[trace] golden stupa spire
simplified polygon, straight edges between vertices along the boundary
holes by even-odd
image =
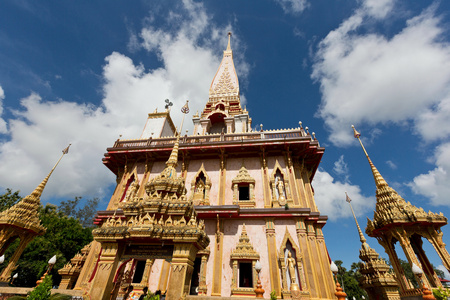
[[[388,186],[387,182],[384,179],[381,175],[380,173],[374,165],[369,156],[360,138],[360,136],[361,134],[357,131],[353,125],[352,126],[354,133],[354,137],[357,138],[367,158],[369,163],[374,177],[375,183],[377,188],[380,188],[384,186]]]
[[[51,175],[61,160],[64,155],[67,154],[71,144],[62,151],[63,153],[57,162],[53,167],[50,172],[32,193],[24,198],[14,205],[6,210],[0,213],[0,224],[8,224],[13,225],[17,227],[29,229],[38,233],[44,232],[45,228],[40,224],[39,216],[40,198],[45,187]]]

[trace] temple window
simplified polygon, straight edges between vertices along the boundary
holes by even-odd
[[[249,195],[249,185],[242,185],[238,187],[239,191],[239,201],[246,201],[250,200]]]
[[[252,263],[250,262],[239,262],[239,286],[240,288],[244,288],[253,287],[253,283],[252,272],[253,274],[252,267]]]
[[[231,288],[231,296],[235,295],[244,296],[255,296],[254,288],[256,285],[257,276],[255,268],[256,261],[260,259],[260,255],[254,249],[247,234],[245,224],[243,224],[241,234],[239,238],[239,242],[231,253],[230,258],[230,262],[232,266],[232,270],[233,274]]]
[[[242,166],[237,176],[232,180],[233,198],[233,204],[236,204],[242,207],[255,207],[255,192],[254,194],[255,181],[249,174],[247,169],[243,166]]]

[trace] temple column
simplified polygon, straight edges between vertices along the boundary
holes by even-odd
[[[183,243],[174,244],[174,248],[172,262],[172,270],[169,281],[168,289],[166,295],[166,300],[178,300],[184,295],[189,293],[190,284],[194,267],[194,261],[198,250],[193,244]]]
[[[200,277],[199,275],[199,286],[198,295],[202,295],[206,296],[207,294],[206,275],[207,262],[210,252],[210,251],[207,247],[207,249],[200,251],[199,254],[201,254]]]
[[[226,181],[226,156],[225,151],[224,149],[220,149],[220,171],[219,182],[219,186],[218,199],[219,197],[218,205],[225,205],[225,201]]]
[[[280,276],[280,271],[279,271],[277,255],[276,242],[276,237],[274,225],[273,218],[266,218],[266,235],[268,251],[269,270],[270,274],[271,290],[276,291],[278,297],[281,297],[281,288],[279,280]]]
[[[223,244],[223,221],[219,220],[219,218],[217,215],[217,224],[215,238],[216,236],[216,243],[214,251],[215,251],[214,260],[213,270],[212,291],[211,296],[221,296],[222,269]]]
[[[419,260],[416,255],[413,248],[412,247],[409,239],[406,232],[405,232],[403,228],[397,230],[394,234],[394,236],[399,242],[410,265],[412,266],[413,263],[420,267],[423,271],[425,269],[424,268]],[[416,277],[416,281],[420,283],[421,278],[422,282],[427,285],[426,286],[430,288],[431,286],[429,281],[428,280],[427,276],[422,276],[420,279],[417,275]]]
[[[312,271],[313,269],[312,275],[315,282],[315,289],[311,291],[311,297],[326,298],[326,294],[323,290],[323,281],[322,283],[323,274],[316,242],[316,232],[314,226],[313,221],[306,221],[307,231],[307,244],[308,250],[310,254],[309,254],[312,260]]]
[[[309,248],[308,238],[306,230],[305,221],[302,219],[296,219],[296,231],[299,245],[302,253],[304,253],[303,258],[304,267],[306,275],[306,280],[307,288],[310,293],[311,298],[317,298],[316,287],[320,285],[316,280],[315,274],[314,263],[310,246]]]
[[[306,197],[305,187],[302,175],[302,170],[303,168],[297,160],[296,160],[294,164],[294,169],[296,181],[296,189],[298,193],[299,197],[299,203],[300,207],[304,207],[305,208],[309,207]]]
[[[444,247],[446,246],[442,239],[442,235],[443,235],[442,231],[438,232],[436,230],[429,228],[429,237],[427,237],[428,241],[432,244],[435,250],[441,259],[443,263],[443,264],[450,273],[450,256],[446,248]]]
[[[92,242],[90,250],[82,269],[79,276],[74,288],[74,290],[81,290],[83,286],[81,285],[86,286],[88,279],[89,274],[92,274],[95,263],[97,259],[101,249],[101,244],[98,242],[94,240]]]
[[[17,268],[16,264],[22,254],[24,250],[31,240],[33,240],[34,236],[35,235],[28,235],[19,237],[20,238],[20,242],[18,247],[11,258],[10,259],[8,264],[3,271],[0,276],[0,282],[7,282],[10,280],[12,272]]]
[[[114,277],[118,264],[120,260],[119,250],[119,246],[117,242],[110,243],[104,242],[106,243],[102,243],[102,251],[100,259],[96,273],[94,278],[92,282],[91,288],[89,294],[91,299],[106,300],[110,299],[110,293],[113,288],[114,282],[113,284]]]
[[[286,151],[285,156],[285,160],[287,172],[289,179],[289,184],[290,196],[295,206],[299,206],[300,204],[298,195],[298,191],[296,185],[295,177],[294,175],[295,173],[292,160],[291,153],[290,151]],[[285,196],[288,197],[288,195]]]
[[[146,286],[148,286],[148,283],[152,267],[155,260],[156,259],[148,259],[147,258],[146,263],[144,270],[142,279],[140,284]]]
[[[378,239],[379,244],[384,248],[389,257],[389,261],[391,262],[392,266],[397,277],[397,283],[399,284],[400,292],[404,292],[407,290],[412,288],[409,283],[404,273],[404,271],[401,265],[400,264],[394,245],[391,238],[389,237],[384,236]]]
[[[270,181],[268,177],[268,173],[267,160],[264,147],[261,147],[261,152],[260,156],[261,160],[261,168],[263,183],[263,190],[264,204],[264,208],[270,208],[272,207],[271,198],[272,200],[270,189]]]
[[[315,203],[312,190],[311,185],[309,178],[309,172],[305,169],[302,170],[302,175],[304,186],[307,203],[307,207],[309,207],[310,208],[312,212],[317,212],[318,210]]]
[[[165,292],[167,289],[167,285],[170,273],[170,270],[171,264],[165,260],[164,259],[161,269],[160,276],[158,286],[158,290]]]
[[[326,293],[326,298],[330,299],[334,298],[334,283],[330,266],[329,259],[322,230],[322,225],[316,224],[316,236],[317,246],[319,254],[321,264],[322,272],[322,280]]]

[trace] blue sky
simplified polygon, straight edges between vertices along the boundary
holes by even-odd
[[[39,1],[0,1],[0,181],[3,188],[9,187],[25,195],[33,190],[49,171],[65,146],[72,142],[71,149],[51,178],[42,199],[54,203],[77,196],[103,198],[100,210],[105,208],[115,183],[114,177],[101,163],[103,152],[121,135],[125,138],[138,138],[148,113],[164,107],[164,99],[168,98],[175,104],[172,115],[176,122],[182,118],[178,108],[189,98],[192,112],[202,109],[208,98],[208,89],[227,43],[227,31],[233,31],[232,46],[243,100],[253,120],[253,128],[276,129],[297,127],[300,120],[313,131],[326,151],[313,184],[319,209],[331,219],[323,229],[331,259],[342,259],[347,266],[358,259],[359,239],[344,192],[348,192],[361,226],[366,226],[366,217],[373,217],[375,187],[368,163],[358,143],[352,136],[351,124],[355,124],[374,163],[390,185],[414,205],[450,216],[448,196],[450,192],[450,86],[449,2],[368,0],[353,1],[340,0],[209,1],[204,3],[193,1]],[[429,246],[427,252],[435,266],[441,263]],[[386,258],[385,253],[372,238],[368,243]],[[450,230],[444,226],[444,241],[449,241]]]

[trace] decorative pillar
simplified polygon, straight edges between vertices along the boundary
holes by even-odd
[[[326,291],[326,298],[331,299],[333,294],[334,284],[332,274],[330,267],[329,259],[321,226],[325,225],[316,224],[316,240],[320,262],[321,262],[322,276],[321,280],[323,283],[324,290]]]
[[[176,243],[174,247],[172,262],[172,271],[170,276],[168,289],[166,295],[166,300],[177,300],[184,296],[185,294],[189,294],[189,289],[193,271],[194,267],[194,261],[198,250],[194,244],[188,243]]]
[[[263,190],[264,204],[264,208],[271,208],[272,206],[271,199],[272,199],[270,191],[270,181],[268,177],[268,172],[267,159],[264,147],[261,147],[260,157],[261,161],[261,168],[263,183]]]
[[[285,160],[287,172],[289,179],[288,185],[287,183],[286,186],[286,197],[287,199],[291,198],[293,200],[294,206],[299,206],[300,204],[296,186],[295,175],[291,153],[292,152],[288,149],[285,153]]]
[[[199,279],[199,286],[198,295],[202,295],[206,296],[207,294],[206,274],[207,262],[210,253],[209,246],[207,249],[199,251],[199,253],[201,256],[200,274]]]
[[[219,195],[218,193],[219,199],[218,203],[219,205],[223,205],[225,204],[226,176],[226,157],[225,150],[221,148],[220,151],[220,168],[219,187]]]
[[[266,218],[266,235],[268,250],[269,270],[271,286],[271,289],[276,291],[277,296],[281,297],[281,288],[279,280],[280,276],[278,265],[277,253],[276,244],[276,238],[274,225],[273,218]]]
[[[34,237],[34,235],[26,235],[20,237],[20,243],[18,247],[11,258],[10,259],[8,264],[5,268],[0,276],[0,282],[7,282],[10,280],[12,272],[18,267],[16,265],[22,253],[28,244]]]
[[[146,263],[144,270],[142,279],[140,284],[146,286],[148,286],[148,283],[152,267],[155,260],[156,259],[148,259],[147,258]]]
[[[317,288],[321,286],[317,280],[313,254],[308,240],[310,236],[310,232],[307,234],[305,221],[302,219],[298,219],[296,222],[296,230],[299,243],[302,253],[305,253],[304,258],[304,266],[306,273],[306,282],[308,286],[308,290],[310,291],[311,298],[318,298]]]
[[[216,238],[216,243],[214,251],[215,251],[214,259],[213,272],[212,292],[211,295],[214,296],[221,296],[222,269],[223,242],[223,221],[220,220],[217,214],[217,222],[215,238]]]
[[[303,166],[301,166],[298,160],[294,160],[294,169],[295,175],[296,181],[295,179],[296,185],[296,189],[298,193],[299,197],[299,203],[300,207],[309,207],[307,203],[305,189],[302,174]]]
[[[92,299],[105,300],[109,300],[110,296],[110,293],[113,288],[114,283],[113,282],[114,277],[120,258],[119,252],[120,252],[118,243],[108,243],[104,242],[106,243],[102,243],[102,252],[100,258],[97,271],[92,281],[91,288],[89,294]]]

